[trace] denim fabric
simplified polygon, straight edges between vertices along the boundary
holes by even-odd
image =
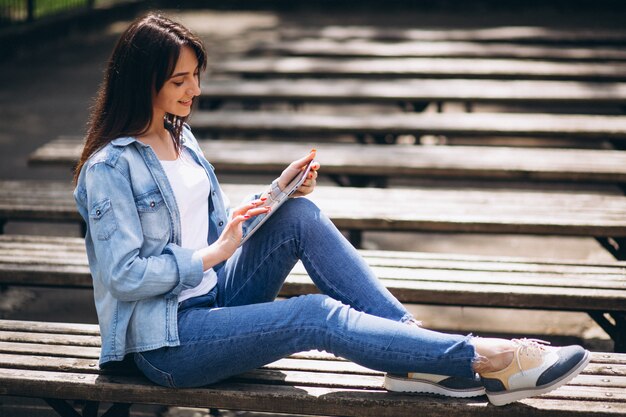
[[[179,344],[177,319],[178,295],[182,290],[196,287],[203,277],[202,259],[192,250],[181,247],[180,217],[174,195],[165,173],[152,148],[130,137],[116,139],[91,156],[81,170],[74,193],[78,210],[87,224],[85,242],[93,282],[95,303],[100,326],[102,341],[100,364],[123,360],[128,353],[155,349],[164,346],[175,346]],[[222,192],[212,167],[203,154],[189,127],[185,125],[182,142],[199,164],[203,166],[211,183],[211,193],[208,206],[209,228],[208,245],[216,240],[230,217],[227,200]],[[252,219],[244,225],[244,231],[250,228],[257,219]],[[214,267],[216,271],[223,267],[223,263]]]
[[[250,240],[234,254],[218,272],[217,294],[209,294],[195,304],[183,304],[178,312],[179,346],[162,348],[135,354],[135,362],[145,375],[155,383],[172,387],[189,387],[205,385],[254,369],[293,353],[313,349],[324,350],[376,370],[396,373],[423,372],[473,378],[472,364],[475,352],[469,336],[450,335],[427,330],[407,323],[412,317],[406,310],[381,284],[361,257],[317,207],[304,197],[287,201]],[[322,294],[308,295],[279,301],[274,300],[285,278],[299,258]]]

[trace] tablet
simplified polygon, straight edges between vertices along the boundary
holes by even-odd
[[[293,195],[306,179],[315,160],[311,160],[306,166],[285,188],[276,200],[274,200],[268,205],[271,209],[268,213],[261,215],[262,219],[251,228],[242,240],[239,245],[240,246],[248,240],[264,223],[291,195]]]

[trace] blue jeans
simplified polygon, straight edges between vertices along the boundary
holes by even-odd
[[[206,295],[184,301],[179,307],[178,322],[180,345],[135,354],[135,361],[141,371],[154,383],[172,387],[192,387],[206,385],[262,366],[294,353],[315,349],[324,350],[375,370],[394,373],[421,372],[473,378],[472,363],[476,355],[469,336],[451,335],[427,330],[408,323],[412,317],[378,280],[364,260],[324,214],[310,200],[298,198],[287,201],[246,244],[239,248],[218,273],[218,285]],[[306,295],[279,301],[275,299],[286,277],[299,258],[322,294]]]

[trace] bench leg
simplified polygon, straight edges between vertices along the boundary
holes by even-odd
[[[99,402],[89,401],[87,401],[84,406],[83,409],[83,417],[98,417]]]
[[[419,102],[412,102],[402,101],[398,103],[398,104],[403,111],[408,112],[417,112],[415,113],[423,112],[430,104],[430,102],[426,101],[422,102],[418,101]]]
[[[79,413],[71,406],[64,400],[56,399],[45,399],[49,406],[55,410],[60,416],[65,417],[81,417]]]
[[[115,403],[100,417],[129,417],[129,411],[132,404],[120,403]]]
[[[257,100],[247,100],[242,102],[242,108],[247,111],[259,111],[261,108],[261,101]]]
[[[360,230],[348,230],[348,239],[351,244],[356,248],[358,249],[362,247],[362,231]]]
[[[222,107],[223,103],[223,100],[207,99],[201,99],[199,102],[199,108],[205,110],[213,111],[217,110]]]
[[[387,177],[381,176],[353,175],[328,175],[337,185],[347,187],[368,187],[387,188]]]
[[[595,239],[610,253],[618,260],[626,260],[626,238],[613,238],[609,237],[605,238],[604,237]]]
[[[613,320],[613,322],[607,319],[604,313],[600,312],[587,312],[603,329],[611,337],[614,342],[614,351],[618,353],[626,353],[626,313],[615,312],[613,313],[608,313]]]
[[[295,112],[300,112],[301,109],[303,105],[303,102],[301,101],[292,101],[289,103],[292,111]]]
[[[389,145],[396,144],[398,139],[398,135],[394,134],[355,134],[355,138],[358,143],[363,144],[368,144],[370,143],[384,145]]]
[[[61,417],[97,417],[99,406],[99,402],[87,401],[83,408],[82,415],[79,413],[70,405],[65,400],[46,398],[45,400]],[[120,403],[115,403],[104,413],[103,413],[101,417],[128,417],[130,408],[132,404]]]

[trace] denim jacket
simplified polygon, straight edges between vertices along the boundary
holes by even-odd
[[[112,361],[122,361],[127,353],[151,350],[166,346],[179,345],[177,325],[178,294],[185,289],[193,288],[201,282],[203,275],[203,261],[193,250],[180,247],[181,235],[180,216],[172,189],[165,173],[152,148],[131,137],[123,137],[114,140],[92,155],[81,170],[74,193],[77,207],[87,226],[85,240],[102,340],[100,366]],[[205,158],[189,127],[184,125],[182,143],[205,169],[211,183],[211,192],[208,203],[209,229],[207,244],[213,243],[222,232],[230,216],[226,198],[219,185],[213,167]],[[258,219],[250,219],[244,225],[244,232],[252,226]],[[217,273],[223,263],[213,267]]]

